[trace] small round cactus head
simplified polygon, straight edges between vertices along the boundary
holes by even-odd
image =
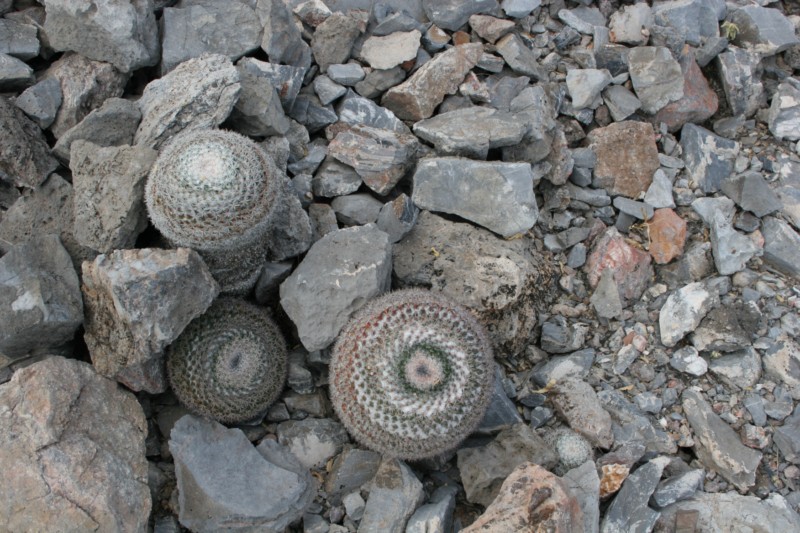
[[[184,131],[173,137],[161,151],[150,172],[145,191],[145,199],[149,215],[156,228],[172,243],[201,250],[228,249],[250,244],[262,238],[268,227],[280,189],[279,171],[269,155],[250,139],[234,132],[210,129]]]
[[[278,327],[270,318],[265,310],[240,300],[224,298],[218,300],[202,315],[189,324],[168,350],[166,367],[170,383],[178,399],[191,410],[224,423],[240,423],[250,421],[264,414],[281,393],[287,374],[287,352],[285,342]]]
[[[492,353],[486,332],[469,310],[442,296],[424,290],[410,289],[393,292],[374,300],[359,311],[341,333],[332,353],[329,382],[331,399],[336,411],[346,428],[360,443],[387,456],[410,460],[426,458],[454,449],[474,430],[483,418],[493,390],[494,366]]]
[[[545,442],[554,449],[559,458],[559,462],[555,470],[556,475],[564,475],[569,471],[580,466],[588,460],[593,459],[594,455],[592,446],[585,438],[573,430],[566,428],[562,428],[550,432],[545,438]]]

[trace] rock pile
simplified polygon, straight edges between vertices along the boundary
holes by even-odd
[[[0,0],[0,468],[11,475],[0,486],[0,529],[138,531],[285,530],[312,533],[502,530],[659,531],[800,530],[800,5],[787,0],[471,0]],[[259,253],[243,299],[271,313],[287,340],[286,387],[259,421],[231,428],[198,416],[179,403],[164,376],[164,354],[192,320],[204,314],[221,290],[218,271],[201,252],[205,242],[177,249],[150,222],[144,195],[153,164],[178,134],[220,129],[248,136],[269,161],[277,201],[267,226],[255,232]],[[391,289],[428,288],[471,310],[485,326],[495,354],[493,397],[483,420],[457,450],[408,463],[364,448],[348,434],[329,401],[330,349],[351,317],[370,301]],[[214,158],[200,150],[191,187],[230,186]],[[230,254],[224,266],[235,274],[245,259]],[[229,376],[240,370],[241,358],[228,354]]]

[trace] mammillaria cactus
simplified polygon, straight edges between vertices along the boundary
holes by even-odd
[[[168,350],[167,365],[168,378],[178,399],[191,410],[224,423],[239,423],[251,420],[265,413],[269,406],[277,399],[283,388],[287,372],[287,352],[285,342],[277,325],[271,320],[266,311],[254,305],[235,299],[223,298],[218,300],[202,315],[189,324]]]
[[[348,430],[359,442],[388,456],[404,459],[422,459],[453,449],[481,422],[491,397],[494,375],[493,356],[486,332],[469,310],[439,295],[421,289],[408,289],[387,294],[369,303],[357,313],[342,332],[333,350],[330,368],[330,393],[335,410]]]
[[[559,463],[556,467],[555,472],[558,475],[563,475],[574,468],[580,466],[588,460],[593,459],[593,449],[590,443],[582,436],[576,432],[570,429],[562,428],[549,433],[544,440],[549,445],[555,450],[559,458]]]
[[[174,245],[193,248],[201,254],[225,293],[247,292],[253,286],[266,257],[266,236],[280,191],[279,170],[266,152],[248,138],[233,132],[218,130],[189,130],[176,135],[161,151],[151,170],[146,187],[145,198],[149,215],[156,228]]]

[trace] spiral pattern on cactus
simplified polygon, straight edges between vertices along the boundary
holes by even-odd
[[[454,449],[480,422],[491,398],[494,372],[492,351],[486,332],[469,310],[439,295],[424,290],[408,289],[387,294],[371,302],[357,313],[341,333],[332,353],[329,383],[332,402],[339,417],[350,433],[361,443],[388,456],[404,459],[421,459]]]
[[[280,183],[276,178],[280,172],[268,154],[250,139],[234,132],[219,130],[188,130],[175,135],[161,151],[150,172],[145,191],[146,205],[152,222],[165,237],[177,245],[199,249],[234,248],[241,243],[249,244],[265,234],[280,188]]]
[[[166,367],[170,383],[178,399],[191,410],[224,423],[239,423],[251,420],[263,414],[281,393],[286,379],[288,361],[285,342],[277,325],[271,320],[266,311],[254,305],[235,299],[222,298],[218,300],[202,315],[189,324],[168,350]]]

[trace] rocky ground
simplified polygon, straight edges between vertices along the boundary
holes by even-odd
[[[0,0],[0,424],[0,529],[9,531],[220,530],[332,532],[511,531],[800,531],[800,165],[800,7],[796,2],[768,0],[672,0],[634,3],[609,0],[228,0]],[[160,148],[181,130],[217,127],[235,130],[259,142],[287,175],[285,205],[269,236],[269,260],[248,299],[272,310],[290,344],[287,388],[259,424],[229,427],[192,415],[176,401],[164,375],[164,352],[191,320],[205,312],[220,290],[196,251],[164,248],[143,204],[144,183]],[[498,362],[494,397],[480,428],[452,454],[408,464],[357,446],[334,415],[326,388],[331,345],[356,309],[387,290],[415,286],[440,292],[473,309],[488,329]]]

